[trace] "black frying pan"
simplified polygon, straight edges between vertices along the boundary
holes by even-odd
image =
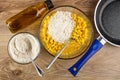
[[[115,46],[120,47],[120,0],[99,0],[98,4],[97,5],[95,10],[94,19],[95,25],[97,30],[100,35],[101,36],[94,40],[94,41],[89,49],[86,54],[84,54],[82,58],[76,63],[71,67],[70,66],[69,71],[74,75],[72,76],[76,76],[76,75],[78,72],[82,67],[89,59],[91,57],[99,50],[103,47],[103,45],[107,42]]]

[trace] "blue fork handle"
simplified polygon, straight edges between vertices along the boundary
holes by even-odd
[[[70,71],[68,72],[72,72],[70,73],[74,76],[76,76],[79,71],[86,62],[99,50],[102,48],[105,43],[103,45],[99,40],[95,39],[92,44],[90,48],[89,49],[86,54],[84,54],[82,58],[76,62],[73,66],[68,69]],[[105,41],[104,40],[104,42],[105,42]]]

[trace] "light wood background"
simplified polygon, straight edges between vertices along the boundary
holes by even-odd
[[[11,59],[8,55],[7,48],[7,44],[11,36],[13,35],[15,35],[10,32],[5,23],[6,20],[15,14],[19,12],[27,7],[36,3],[40,2],[42,0],[0,0],[0,80],[120,80],[120,48],[112,46],[113,45],[107,44],[98,52],[93,56],[81,70],[76,77],[73,77],[67,70],[70,66],[74,64],[80,57],[74,58],[76,59],[64,60],[58,59],[55,63],[50,70],[46,70],[46,67],[50,62],[53,58],[52,56],[47,53],[44,49],[44,48],[41,49],[41,53],[37,59],[36,60],[36,61],[41,67],[44,71],[45,72],[43,77],[42,78],[38,76],[34,68],[31,64],[24,65],[18,64],[11,60]],[[94,10],[98,0],[53,0],[53,2],[55,6],[62,5],[66,4],[75,6],[82,10],[82,11],[86,13],[86,14],[90,19],[93,24],[94,25],[93,20]],[[39,26],[36,25],[35,27],[29,27],[21,31],[23,32],[28,31],[26,32],[30,32],[38,36],[38,32]],[[99,36],[98,35],[96,31],[95,32],[95,37]],[[94,29],[96,29],[95,28],[93,25]]]

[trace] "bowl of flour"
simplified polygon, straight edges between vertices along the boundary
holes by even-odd
[[[28,53],[31,57],[34,61],[35,60],[39,54],[40,52],[40,45],[39,41],[33,34],[25,32],[22,32],[17,34],[13,36],[12,36],[8,43],[8,53],[9,55],[15,62],[23,64],[30,63],[31,61],[31,60],[27,54]]]
[[[84,53],[89,47],[90,46],[93,39],[93,28],[91,23],[88,17],[79,9],[75,7],[67,5],[62,5],[64,6],[59,6],[54,8],[45,15],[40,24],[40,31],[39,29],[40,40],[45,49],[52,55],[55,56],[59,53],[68,41],[70,41],[70,42],[59,57],[59,58],[66,59],[74,58]]]

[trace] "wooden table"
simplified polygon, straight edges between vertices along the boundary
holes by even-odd
[[[31,64],[24,65],[18,64],[11,60],[11,59],[8,55],[7,48],[7,44],[11,36],[13,35],[15,35],[10,32],[5,23],[5,21],[9,18],[27,7],[36,3],[40,2],[42,0],[0,0],[0,80],[120,80],[120,48],[115,47],[110,45],[111,44],[106,44],[97,54],[93,56],[81,70],[76,77],[73,77],[67,70],[70,66],[74,64],[80,57],[78,57],[74,59],[66,60],[58,59],[52,67],[51,69],[47,70],[46,71],[46,67],[50,62],[53,58],[52,56],[47,53],[44,49],[44,48],[41,49],[41,53],[37,59],[36,61],[41,67],[45,72],[43,77],[42,78],[38,76],[34,68]],[[56,6],[65,4],[72,5],[77,7],[86,13],[88,17],[89,17],[93,24],[94,25],[93,19],[94,11],[96,5],[98,1],[99,0],[53,0],[54,5]],[[38,32],[39,26],[36,25],[35,27],[29,27],[21,31],[26,32],[24,31],[30,32],[38,36]],[[95,29],[95,37],[99,36],[98,35]],[[93,25],[94,29],[96,28]]]

